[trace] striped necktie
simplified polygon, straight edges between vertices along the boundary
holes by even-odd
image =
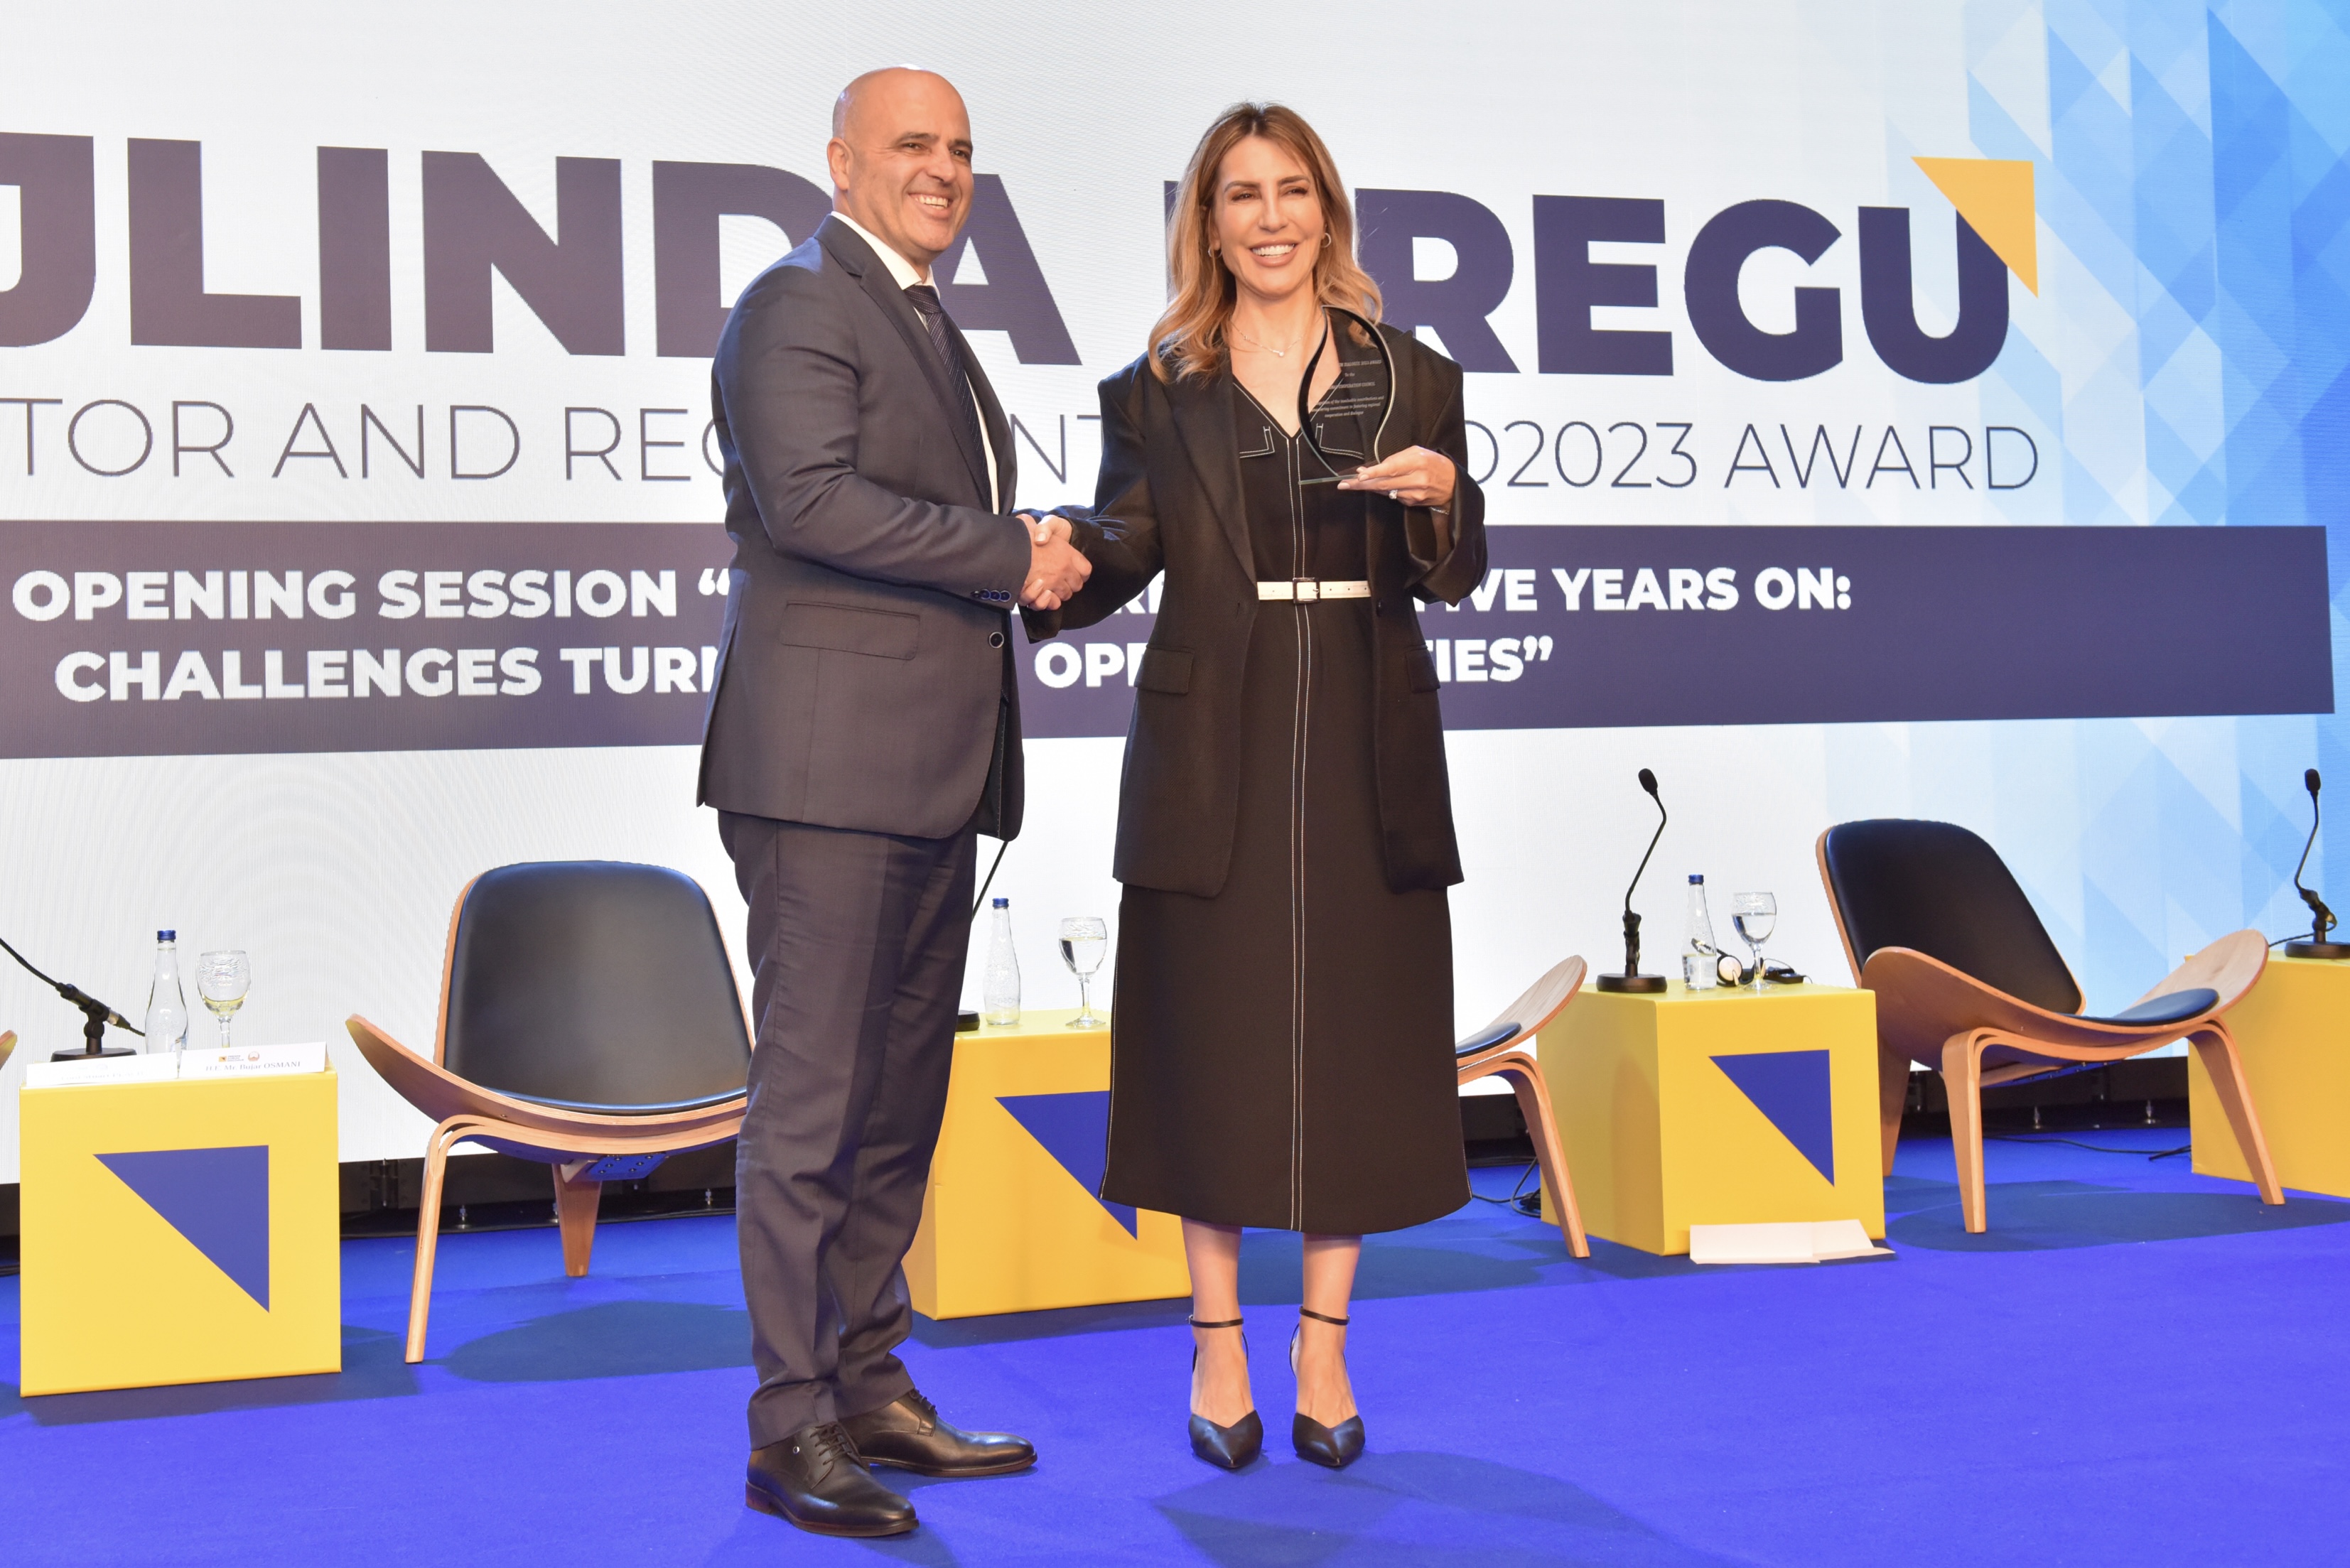
[[[973,452],[984,460],[985,449],[976,406],[960,346],[934,287],[926,284],[910,285],[902,291],[920,315],[946,372],[951,393],[958,406]]]

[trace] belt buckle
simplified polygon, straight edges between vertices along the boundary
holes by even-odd
[[[1312,577],[1293,577],[1291,581],[1294,601],[1299,603],[1318,603],[1321,597],[1319,578]]]

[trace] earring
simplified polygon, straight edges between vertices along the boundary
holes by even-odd
[[[1333,242],[1333,237],[1330,232],[1326,229],[1321,241],[1322,248],[1326,249],[1330,247]]]

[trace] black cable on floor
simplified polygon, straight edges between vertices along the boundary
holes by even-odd
[[[1518,1182],[1507,1197],[1496,1198],[1472,1192],[1471,1196],[1478,1200],[1513,1207],[1520,1205],[1526,1182],[1539,1168],[1538,1162],[1531,1162],[1522,1174]]]
[[[1987,1141],[2013,1141],[2030,1144],[2056,1143],[2100,1153],[2137,1155],[2145,1152],[2138,1149],[2112,1147],[2092,1145],[2064,1137],[1984,1134]],[[2149,1161],[2190,1153],[2192,1143],[2145,1156]]]

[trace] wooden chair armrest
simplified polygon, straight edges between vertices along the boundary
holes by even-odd
[[[2102,1023],[2044,1010],[2000,991],[1919,951],[1890,947],[1871,954],[1863,970],[1863,985],[1877,994],[1880,1041],[1930,1066],[1939,1063],[1943,1043],[1956,1033],[1982,1030],[2003,1036],[2023,1050],[2059,1060],[2106,1060],[2189,1034],[2219,1009],[2170,1023],[2145,1025]]]
[[[1586,970],[1585,959],[1575,954],[1554,966],[1500,1013],[1479,1033],[1487,1033],[1505,1023],[1517,1026],[1511,1041],[1522,1041],[1533,1035],[1554,1020],[1584,984]]]
[[[2206,1016],[2217,1015],[2237,1003],[2260,978],[2271,955],[2268,942],[2258,931],[2247,929],[2220,938],[2207,944],[2138,1001],[2142,1002],[2183,990],[2207,988],[2216,992],[2220,1001]]]
[[[480,1116],[537,1133],[621,1138],[673,1135],[740,1118],[744,1101],[741,1096],[690,1111],[643,1116],[609,1116],[560,1109],[507,1096],[469,1082],[407,1047],[359,1014],[347,1019],[347,1030],[369,1063],[401,1097],[437,1124],[461,1115]]]

